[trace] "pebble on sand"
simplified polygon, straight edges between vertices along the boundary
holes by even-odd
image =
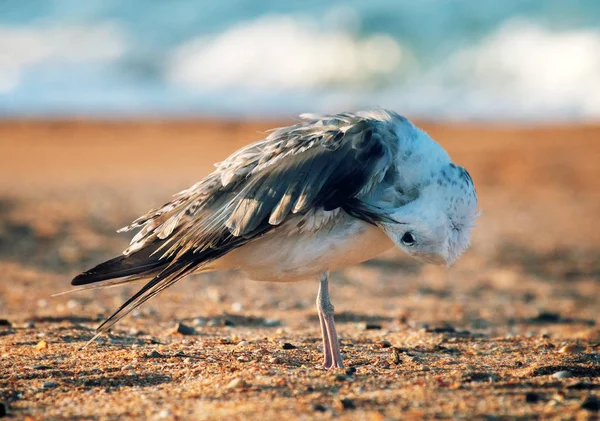
[[[287,350],[295,349],[298,348],[294,345],[290,343],[286,342],[287,343],[283,343],[281,346],[282,349]]]
[[[579,352],[579,348],[577,345],[573,344],[568,344],[564,346],[563,346],[558,352],[562,354],[571,354]]]
[[[552,377],[558,378],[560,379],[573,377],[573,373],[571,371],[563,370],[565,371],[560,371],[553,374],[552,373]]]
[[[313,410],[317,412],[326,412],[327,410],[327,408],[323,405],[319,404],[315,404],[314,406],[313,404]]]
[[[35,347],[37,351],[38,350],[39,351],[48,349],[48,344],[46,341],[42,340],[43,341],[38,342]]]
[[[581,405],[581,409],[587,409],[585,410],[597,412],[600,411],[600,400],[597,396],[593,395],[588,395],[584,400]]]
[[[242,378],[235,378],[229,382],[226,387],[228,389],[240,389],[245,388],[249,386]]]
[[[382,326],[380,324],[367,322],[361,322],[359,325],[359,327],[363,330],[381,330],[382,328]]]
[[[348,410],[354,409],[356,408],[355,404],[353,400],[348,398],[343,398],[345,399],[341,399],[340,402],[342,406],[343,409]]]
[[[4,416],[8,415],[8,407],[6,403],[2,402],[0,402],[0,417],[4,417]]]
[[[376,341],[376,346],[380,347],[381,348],[388,348],[392,346],[390,342],[386,340],[382,340],[377,342]]]
[[[45,370],[52,369],[52,366],[44,365],[42,364],[32,365],[32,369],[37,370]]]
[[[537,403],[540,399],[540,397],[538,393],[532,392],[527,392],[525,395],[525,401],[528,403]]]
[[[178,323],[176,328],[176,332],[183,335],[194,335],[196,332],[194,328],[190,326],[186,325],[182,323]]]
[[[145,356],[148,358],[161,358],[164,356],[156,350],[153,350]]]

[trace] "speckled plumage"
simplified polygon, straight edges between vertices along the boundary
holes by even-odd
[[[405,118],[386,110],[324,115],[305,114],[297,124],[273,130],[265,139],[244,147],[216,165],[215,171],[193,186],[177,194],[171,202],[142,216],[121,231],[140,229],[123,255],[97,266],[73,279],[74,286],[96,283],[100,286],[147,279],[148,283],[98,329],[105,330],[133,309],[188,274],[212,270],[242,270],[255,279],[274,281],[291,281],[321,274],[369,259],[395,244],[417,259],[451,265],[469,245],[470,230],[477,215],[477,200],[472,180],[466,170],[452,163],[446,152],[426,134]],[[322,327],[333,322],[332,313],[322,320]],[[321,286],[327,288],[326,278],[321,277]],[[415,242],[407,244],[407,232]]]

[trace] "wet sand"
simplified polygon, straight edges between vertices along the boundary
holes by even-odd
[[[243,145],[260,138],[265,129],[289,122],[252,123],[221,121],[54,122],[0,121],[0,368],[0,398],[14,419],[295,419],[494,419],[505,416],[521,419],[585,419],[596,416],[600,391],[600,310],[600,231],[596,223],[600,210],[600,126],[526,128],[420,124],[474,177],[483,213],[474,232],[472,249],[450,270],[421,265],[396,252],[334,274],[331,289],[347,369],[328,373],[321,368],[319,329],[314,303],[318,283],[272,284],[252,282],[237,274],[211,274],[185,279],[118,324],[113,332],[80,351],[98,324],[136,290],[134,286],[55,297],[49,295],[69,289],[69,281],[77,273],[124,250],[129,238],[114,231],[209,173],[212,164]],[[178,322],[191,329],[187,334],[177,333]]]

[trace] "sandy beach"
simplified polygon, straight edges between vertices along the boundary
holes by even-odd
[[[378,420],[437,419],[589,419],[600,409],[600,314],[598,300],[600,293],[600,125],[525,127],[457,125],[422,122],[421,126],[449,152],[455,162],[468,168],[477,187],[482,215],[474,232],[472,247],[451,270],[419,264],[396,251],[332,275],[331,291],[347,369],[329,372],[322,369],[319,326],[314,305],[318,284],[313,280],[292,284],[253,283],[236,274],[210,274],[185,279],[119,323],[112,332],[81,350],[94,333],[94,328],[135,291],[135,286],[51,297],[55,293],[68,290],[72,276],[123,251],[131,237],[114,231],[211,172],[212,165],[246,143],[260,139],[266,130],[292,121],[40,121],[0,121],[0,402],[13,419],[241,419],[355,419]]]

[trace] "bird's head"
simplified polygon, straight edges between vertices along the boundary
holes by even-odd
[[[450,266],[458,259],[469,246],[471,233],[475,220],[479,215],[475,190],[470,176],[463,168],[450,164],[426,186],[421,188],[416,199],[407,204],[396,209],[390,216],[395,222],[384,223],[380,226],[396,245],[418,260],[426,262]]]

